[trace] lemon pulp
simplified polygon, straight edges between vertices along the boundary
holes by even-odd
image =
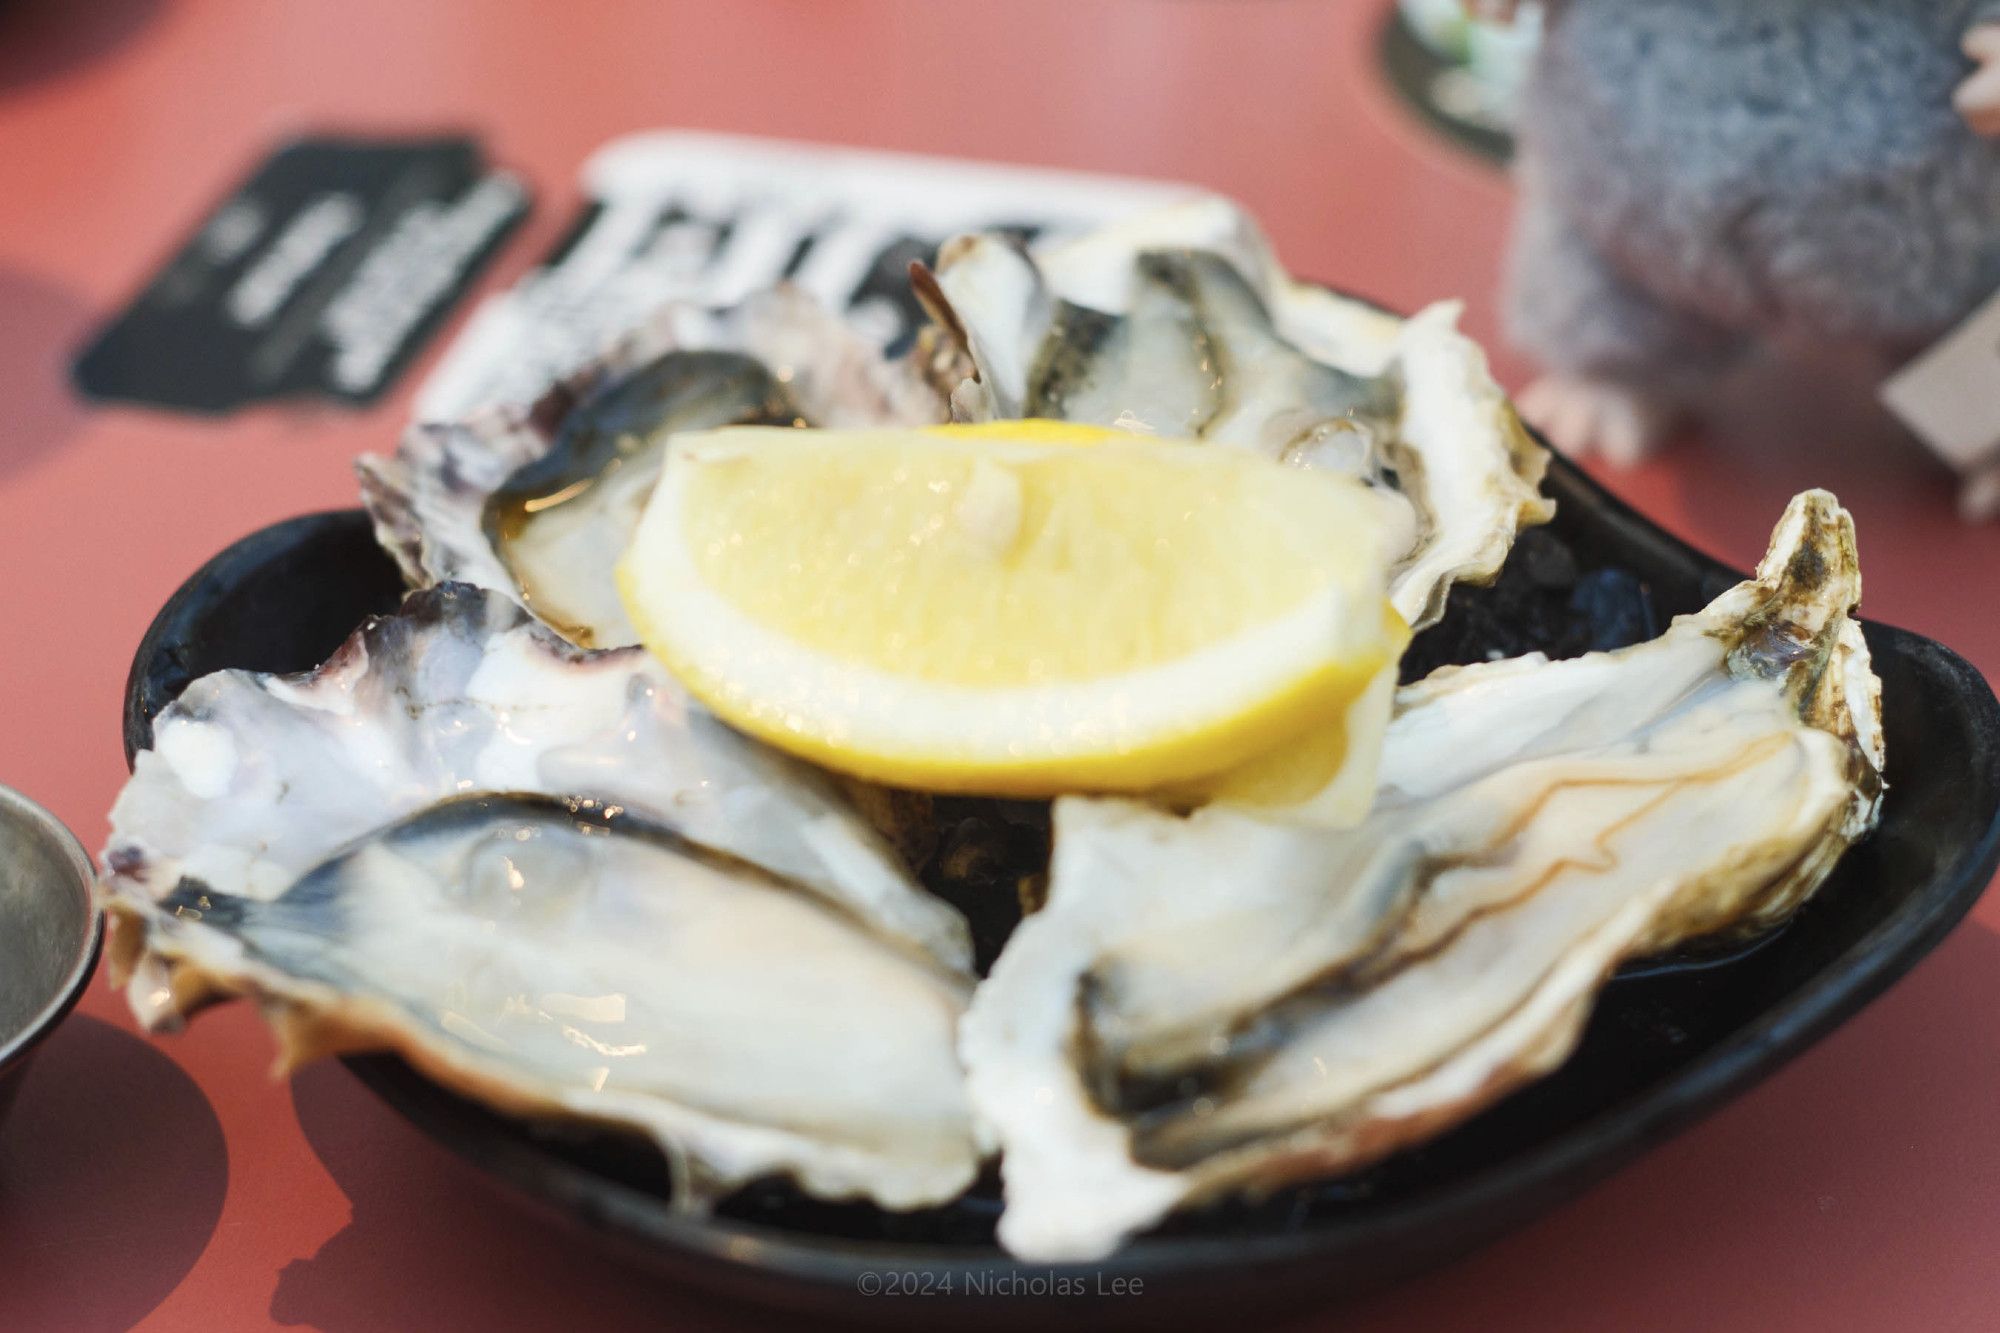
[[[841,772],[932,790],[1015,795],[1155,790],[1226,773],[1307,733],[1325,737],[1401,649],[1400,625],[1387,610],[1385,554],[1378,504],[1360,484],[1209,446],[1036,421],[912,432],[841,432],[743,428],[680,437],[620,571],[621,591],[644,640],[706,705],[738,727]]]

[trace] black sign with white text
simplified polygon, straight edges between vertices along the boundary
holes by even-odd
[[[101,330],[74,364],[77,387],[90,397],[215,414],[263,400],[313,395],[356,404],[371,401],[389,385],[527,210],[527,191],[517,177],[487,168],[471,140],[455,137],[381,141],[314,137],[283,145],[219,206],[126,311]]]

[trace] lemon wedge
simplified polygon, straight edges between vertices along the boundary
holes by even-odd
[[[1375,758],[1354,737],[1379,744],[1379,726],[1355,727],[1349,713],[1379,689],[1408,635],[1386,600],[1388,544],[1378,502],[1358,482],[1290,469],[1228,449],[1044,421],[892,432],[739,428],[679,436],[617,575],[627,610],[645,643],[705,705],[734,726],[831,769],[885,783],[942,792],[1029,797],[1082,792],[1199,791],[1204,778],[1250,793],[1318,786]]]

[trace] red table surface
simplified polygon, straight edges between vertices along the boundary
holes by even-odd
[[[507,284],[557,236],[575,205],[575,169],[595,145],[636,127],[704,128],[1192,180],[1237,196],[1260,215],[1293,269],[1405,306],[1466,295],[1472,333],[1496,341],[1494,292],[1510,207],[1506,182],[1408,123],[1371,63],[1382,0],[1055,0],[533,4],[511,0],[288,0],[285,4],[11,1],[0,16],[0,775],[49,806],[94,847],[124,773],[117,720],[128,659],[152,613],[185,575],[230,539],[282,516],[353,503],[352,457],[391,445],[427,360],[376,408],[270,407],[216,422],[81,405],[66,388],[66,358],[266,147],[303,129],[470,129],[536,185],[538,206],[480,290]],[[143,1039],[101,978],[46,1050],[0,1140],[0,1329],[317,1327],[331,1330],[778,1327],[777,1321],[627,1273],[583,1241],[512,1208],[333,1066],[274,1082],[269,1041],[245,1006],[214,1012],[178,1038]],[[2000,1324],[2000,940],[1991,899],[1932,958],[1867,1013],[1759,1089],[1584,1197],[1458,1264],[1299,1328],[1972,1328]],[[1990,673],[2000,666],[2000,631],[1988,610],[2000,578],[2000,528],[1961,528],[1944,474],[1867,422],[1863,376],[1771,378],[1733,398],[1726,437],[1762,433],[1764,443],[1693,442],[1607,482],[1669,528],[1740,565],[1754,560],[1787,495],[1809,483],[1836,487],[1859,519],[1871,614],[1944,639]],[[1510,385],[1528,368],[1496,356]]]

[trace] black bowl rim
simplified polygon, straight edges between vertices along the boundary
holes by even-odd
[[[0,784],[0,816],[54,845],[74,868],[77,906],[85,916],[85,926],[79,948],[57,991],[23,1027],[12,1035],[0,1034],[0,1074],[22,1060],[66,1016],[82,996],[95,967],[102,946],[103,918],[94,898],[95,865],[77,837],[48,810],[12,788]]]
[[[1797,991],[1636,1099],[1608,1105],[1561,1137],[1454,1183],[1448,1191],[1386,1203],[1361,1224],[1372,1241],[1395,1242],[1453,1225],[1476,1238],[1497,1231],[1585,1188],[1775,1070],[1883,992],[1921,959],[1967,914],[2000,865],[2000,705],[1981,673],[1947,647],[1909,631],[1865,621],[1875,653],[1892,651],[1924,663],[1927,675],[1947,681],[1975,716],[1971,772],[1996,799],[1985,832],[1932,874],[1928,893],[1910,898]],[[1025,1263],[997,1248],[853,1241],[678,1211],[657,1196],[563,1160],[506,1121],[468,1120],[458,1099],[392,1055],[343,1057],[362,1082],[420,1130],[480,1170],[603,1231],[638,1242],[659,1259],[701,1260],[767,1283],[774,1276],[845,1293],[863,1276],[891,1269],[1001,1275],[1028,1269],[1057,1278],[1200,1276],[1205,1273],[1337,1253],[1354,1229],[1337,1226],[1226,1236],[1140,1236],[1097,1263]],[[1546,491],[1562,503],[1595,510],[1623,549],[1730,584],[1743,577],[1651,522],[1562,457],[1553,453]],[[259,529],[222,551],[186,581],[156,616],[135,659],[127,699],[128,744],[149,734],[137,689],[148,662],[209,577],[241,562],[246,548],[276,544],[282,529],[368,523],[364,510],[350,509],[304,515]]]

